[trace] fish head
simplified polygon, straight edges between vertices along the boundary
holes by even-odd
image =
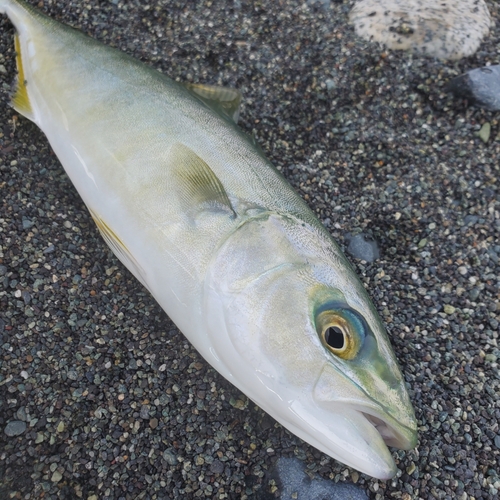
[[[288,217],[265,214],[241,226],[221,248],[212,264],[205,288],[208,333],[217,362],[212,364],[250,398],[291,431],[320,450],[340,461],[372,476],[382,479],[392,478],[397,469],[387,446],[410,450],[416,443],[416,420],[404,383],[384,328],[365,290],[342,253],[324,230],[299,223]]]

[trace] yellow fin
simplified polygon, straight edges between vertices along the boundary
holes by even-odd
[[[239,116],[239,109],[242,98],[242,94],[236,89],[224,87],[200,84],[184,83],[185,87],[193,93],[198,98],[213,110],[226,116],[236,123],[237,123]]]
[[[178,184],[177,191],[187,211],[206,211],[221,212],[235,216],[235,214],[227,194],[220,180],[206,162],[201,158],[192,150],[186,146],[180,143],[175,143],[171,148],[170,152],[172,163]]]
[[[23,64],[19,36],[16,32],[15,37],[15,42],[16,60],[18,72],[16,89],[12,99],[13,107],[20,113],[28,118],[33,120],[33,112],[27,90],[27,84]]]
[[[126,246],[122,241],[100,216],[96,214],[93,210],[89,209],[89,211],[94,221],[98,228],[100,233],[104,240],[113,252],[120,260],[136,277],[147,289],[148,287],[146,280],[146,274],[144,270]]]

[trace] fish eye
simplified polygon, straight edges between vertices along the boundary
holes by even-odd
[[[316,327],[321,340],[323,344],[331,353],[340,358],[346,360],[350,360],[354,358],[360,350],[364,334],[364,329],[361,321],[354,312],[348,311],[343,311],[327,310],[318,314],[316,320]]]
[[[333,349],[343,349],[345,342],[345,335],[341,328],[337,326],[330,326],[325,330],[324,335],[325,341],[327,345]]]

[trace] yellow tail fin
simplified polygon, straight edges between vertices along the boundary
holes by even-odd
[[[30,119],[33,119],[33,112],[27,90],[27,86],[22,59],[21,46],[18,33],[15,33],[15,42],[16,60],[18,72],[16,89],[12,99],[13,107],[20,113]]]

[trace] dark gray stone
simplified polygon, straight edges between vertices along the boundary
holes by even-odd
[[[466,73],[455,78],[449,83],[448,88],[455,96],[469,100],[476,105],[493,111],[500,110],[500,65],[494,65],[471,70]]]
[[[495,446],[500,449],[500,434],[496,436],[494,440]]]
[[[174,449],[170,448],[163,452],[163,459],[170,465],[175,465],[178,463],[177,456]]]
[[[149,419],[150,417],[149,410],[149,406],[147,405],[142,405],[140,411],[140,417],[143,419]]]
[[[219,460],[214,460],[214,461],[210,466],[210,471],[214,473],[222,473],[224,470],[224,464]]]
[[[354,257],[361,260],[365,260],[367,262],[373,262],[380,258],[380,253],[377,242],[362,234],[358,234],[352,237],[349,232],[345,237],[348,242],[347,252]]]
[[[28,219],[23,219],[22,223],[23,225],[23,229],[30,229],[34,224],[35,223]]]
[[[273,493],[270,497],[270,493],[266,491],[262,492],[257,495],[258,500],[266,500],[267,498],[278,498],[284,500],[368,500],[366,493],[360,488],[351,483],[336,483],[333,481],[306,474],[304,462],[295,458],[282,458],[278,459],[275,465],[268,473],[266,484],[274,480],[274,484],[278,487],[281,496],[277,497]]]

